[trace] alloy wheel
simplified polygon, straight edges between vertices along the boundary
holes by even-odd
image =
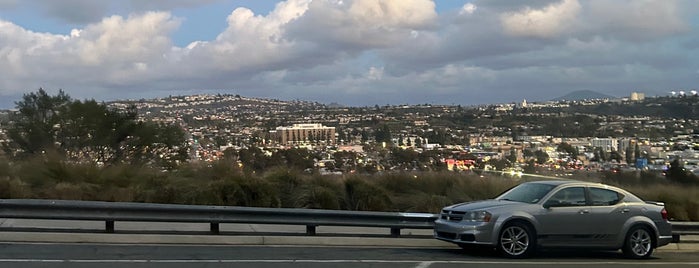
[[[508,226],[502,233],[500,237],[500,246],[503,251],[507,254],[511,256],[520,256],[526,252],[530,245],[530,239],[529,235],[525,229],[519,226]]]
[[[644,228],[639,228],[632,233],[629,239],[631,249],[636,256],[645,256],[651,250],[652,246],[652,240],[650,235]]]

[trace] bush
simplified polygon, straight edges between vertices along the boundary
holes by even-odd
[[[345,180],[345,193],[347,209],[351,210],[372,211],[387,211],[392,208],[390,199],[387,192],[383,189],[373,184],[367,180],[354,177]]]
[[[48,154],[18,162],[0,162],[0,198],[40,198],[181,204],[328,209],[340,209],[374,211],[439,212],[442,207],[450,204],[491,198],[520,183],[520,179],[490,174],[439,172],[377,174],[373,175],[332,176],[310,175],[286,168],[278,168],[270,170],[264,174],[254,173],[245,174],[237,165],[226,161],[185,165],[174,171],[158,170],[142,166],[122,165],[103,166],[67,162]],[[672,181],[653,173],[635,173],[607,174],[589,173],[579,179],[601,182],[622,187],[647,200],[664,202],[672,220],[699,221],[699,202],[695,200],[699,193],[699,187]]]

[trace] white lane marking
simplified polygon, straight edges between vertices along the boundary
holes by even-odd
[[[419,265],[415,267],[428,267],[433,264],[460,264],[464,265],[487,264],[539,265],[550,265],[554,266],[567,265],[626,265],[643,266],[654,265],[658,266],[675,265],[683,265],[692,266],[699,265],[699,262],[638,262],[630,261],[626,262],[622,261],[597,261],[589,262],[575,261],[567,262],[563,261],[551,262],[538,262],[530,261],[526,262],[518,261],[434,261],[408,260],[314,260],[310,259],[296,260],[222,260],[212,259],[208,260],[164,259],[134,259],[130,260],[124,259],[115,260],[103,259],[25,259],[0,259],[0,263],[29,263],[33,262],[42,263],[375,263],[379,264],[386,263],[415,263]]]
[[[415,268],[427,268],[431,266],[434,262],[430,261],[431,262],[422,262],[418,264]]]

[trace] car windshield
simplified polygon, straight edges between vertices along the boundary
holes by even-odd
[[[498,200],[504,200],[520,202],[529,203],[536,203],[548,193],[556,186],[554,185],[538,183],[525,183],[517,186],[504,193],[496,198]]]

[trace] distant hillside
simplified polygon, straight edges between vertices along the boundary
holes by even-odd
[[[582,90],[578,91],[575,91],[568,94],[564,96],[553,99],[552,98],[553,101],[572,100],[580,100],[603,99],[612,99],[616,98],[616,97],[589,90]]]

